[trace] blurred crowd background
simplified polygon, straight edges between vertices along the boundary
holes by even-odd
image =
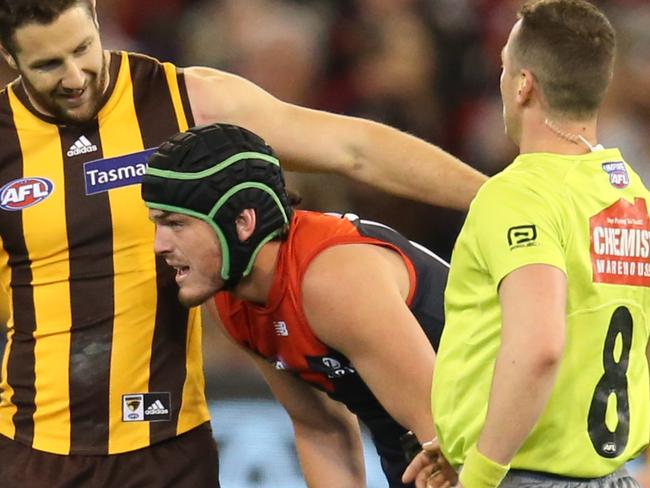
[[[97,0],[103,41],[107,48],[142,52],[181,66],[206,65],[242,75],[283,100],[320,109],[382,121],[441,146],[489,176],[503,169],[514,157],[517,149],[504,135],[499,94],[500,52],[522,2],[518,0]],[[603,0],[594,2],[606,11],[617,29],[619,50],[614,80],[601,115],[599,141],[606,146],[619,146],[627,159],[650,185],[650,0]],[[290,174],[288,184],[303,196],[303,208],[327,211],[350,211],[393,227],[448,259],[464,215],[460,212],[420,204],[379,193],[363,185],[335,176]],[[206,327],[205,348],[208,395],[215,400],[246,398],[262,403],[268,392],[246,358],[232,349],[212,327]],[[248,486],[273,486],[261,469],[245,473]],[[15,76],[4,64],[0,68],[0,81],[7,82]]]

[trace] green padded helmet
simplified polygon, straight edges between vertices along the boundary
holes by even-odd
[[[250,272],[256,255],[264,244],[287,229],[292,213],[280,164],[270,147],[257,135],[241,127],[225,124],[211,124],[196,127],[175,135],[161,145],[151,156],[141,186],[142,197],[149,208],[188,215],[205,221],[213,228],[220,242],[223,258],[220,274],[227,288],[231,288]],[[235,220],[247,207],[256,211],[256,227],[253,234],[243,243],[237,236]]]

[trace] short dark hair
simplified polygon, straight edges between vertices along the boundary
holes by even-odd
[[[518,16],[521,20],[520,29],[513,42],[513,61],[516,67],[530,69],[539,84],[550,111],[563,116],[580,120],[595,115],[604,97],[612,74],[616,44],[615,32],[605,14],[586,0],[534,0],[526,3],[520,10]]]
[[[9,52],[14,56],[16,53],[16,47],[14,37],[15,31],[26,24],[31,23],[48,24],[54,21],[64,12],[78,5],[86,6],[91,14],[95,14],[93,8],[89,0],[0,0],[0,44]]]

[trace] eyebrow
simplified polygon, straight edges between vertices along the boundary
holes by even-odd
[[[61,58],[45,58],[47,59],[37,60],[29,64],[28,67],[31,69],[37,69],[52,63],[57,63],[61,61]]]
[[[159,210],[160,213],[158,213],[152,216],[153,219],[158,220],[165,220],[170,218],[172,214],[169,212],[165,211],[161,211]]]
[[[183,218],[184,215],[173,212],[166,211],[164,210],[160,210],[161,213],[155,215],[151,220],[155,222],[164,223],[162,224],[172,221]]]

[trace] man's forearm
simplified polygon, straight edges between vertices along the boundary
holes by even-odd
[[[479,437],[477,445],[471,447],[466,457],[460,476],[461,486],[468,488],[481,487],[497,487],[509,469],[511,461],[537,422],[549,399],[557,371],[558,362],[541,360],[523,349],[506,349],[502,348],[497,358],[485,424]]]
[[[549,358],[541,358],[530,351],[522,350],[506,350],[502,349],[497,358],[486,420],[478,442],[478,450],[489,458],[501,464],[509,464],[516,453],[532,430],[549,400],[559,364],[559,361]]]
[[[290,121],[292,131],[283,126],[283,134],[274,133],[275,146],[285,167],[292,170],[335,172],[397,195],[441,206],[465,210],[487,177],[435,145],[386,125],[364,119],[337,115],[285,105],[285,110],[290,114],[282,118]],[[307,127],[311,129],[308,133],[309,144],[296,145],[295,140]],[[288,135],[294,135],[289,141],[283,142]]]
[[[563,271],[556,267],[544,264],[531,264],[520,268],[507,275],[501,282],[499,292],[501,307],[501,342],[496,358],[486,418],[477,443],[467,454],[461,474],[461,481],[472,479],[475,486],[497,486],[501,476],[505,476],[509,464],[536,424],[548,403],[564,351],[566,328],[566,277]]]
[[[346,171],[347,175],[396,194],[410,198],[414,198],[432,204],[459,209],[466,209],[487,177],[440,148],[403,132],[383,125],[367,122],[366,134],[357,141],[355,153],[357,157],[355,162]]]
[[[360,435],[358,430],[332,428],[325,431],[299,427],[294,425],[296,446],[305,481],[309,488],[328,488],[333,487],[352,488],[366,485],[364,461]]]

